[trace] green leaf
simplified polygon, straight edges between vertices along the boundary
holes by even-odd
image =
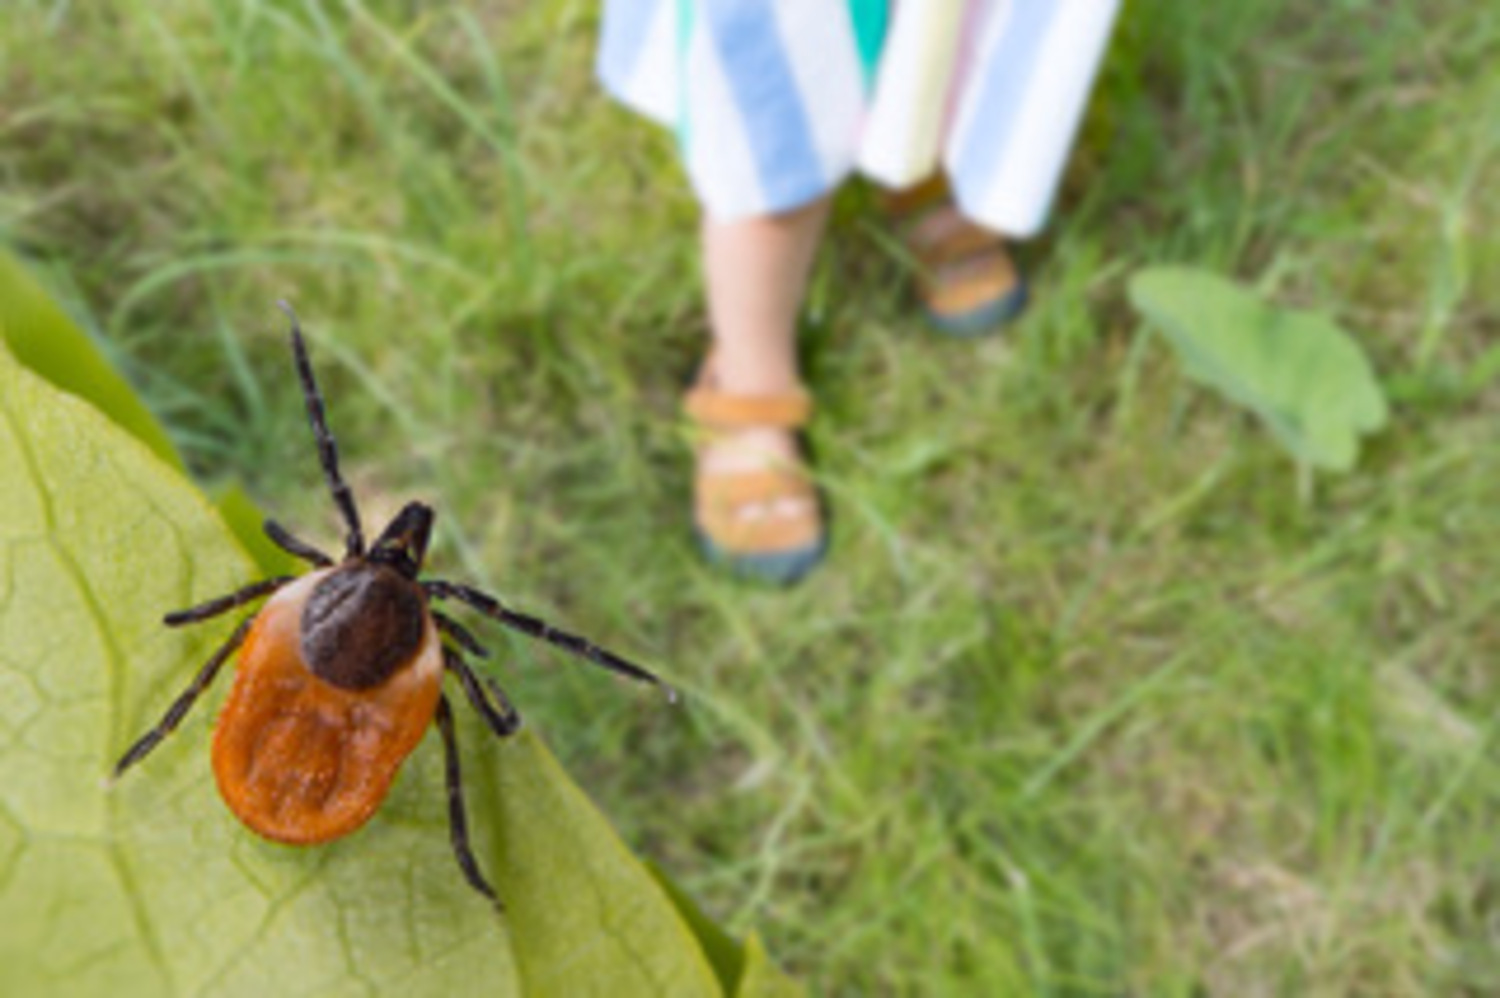
[[[1132,303],[1162,331],[1181,359],[1186,374],[1257,414],[1295,459],[1310,466],[1344,471],[1356,464],[1360,435],[1378,431],[1389,415],[1384,394],[1360,345],[1329,318],[1317,313],[1272,307],[1233,283],[1211,273],[1187,268],[1159,267],[1136,272],[1129,284]]]
[[[745,957],[740,946],[719,926],[710,919],[693,900],[658,867],[648,861],[647,867],[676,907],[678,914],[693,932],[702,950],[712,966],[724,993],[732,994],[742,976]]]
[[[178,472],[82,401],[57,391],[0,350],[0,542],[0,941],[0,994],[351,994],[373,989],[410,994],[642,995],[722,993],[705,956],[669,898],[529,731],[500,744],[471,719],[461,725],[461,749],[473,790],[470,827],[509,914],[501,918],[462,881],[449,847],[439,748],[434,737],[413,755],[380,815],[350,838],[311,849],[266,843],[242,828],[216,797],[205,744],[220,690],[212,691],[172,737],[110,791],[100,780],[130,741],[159,717],[233,621],[176,631],[160,626],[161,613],[231,590],[256,574],[211,506]]]
[[[493,766],[489,801],[499,834],[488,859],[498,890],[508,907],[517,960],[527,995],[588,995],[697,996],[722,994],[712,969],[692,933],[646,867],[630,855],[603,818],[528,729],[501,743]]]
[[[648,868],[674,903],[680,915],[696,936],[700,946],[712,964],[724,993],[734,995],[738,998],[769,998],[802,996],[806,992],[771,961],[758,936],[753,932],[742,947],[700,909],[694,900],[653,864],[648,863]]]
[[[745,952],[745,965],[738,989],[735,993],[738,998],[802,998],[806,990],[785,975],[771,960],[757,934],[752,933],[747,941]]]
[[[135,437],[143,441],[159,458],[180,469],[182,462],[164,429],[82,330],[60,309],[12,255],[0,250],[0,338],[19,362],[61,389],[86,400]]]
[[[785,974],[771,959],[755,933],[751,932],[743,947],[737,943],[688,896],[675,882],[653,863],[645,864],[670,898],[678,913],[697,937],[697,942],[718,976],[718,984],[726,995],[734,995],[738,998],[798,998],[806,993],[804,988]]]

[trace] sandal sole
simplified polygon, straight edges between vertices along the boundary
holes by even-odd
[[[701,553],[709,563],[727,570],[734,576],[777,585],[790,585],[800,580],[824,559],[829,544],[826,533],[812,545],[780,552],[750,553],[732,553],[720,548],[699,528],[694,526],[694,535]]]
[[[951,315],[945,315],[924,308],[924,316],[928,324],[936,331],[946,336],[962,339],[975,339],[995,332],[1002,326],[1012,321],[1024,311],[1029,301],[1029,287],[1023,280],[1011,291],[1002,297],[967,312]]]

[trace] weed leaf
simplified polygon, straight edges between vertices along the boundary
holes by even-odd
[[[802,998],[807,993],[802,986],[788,977],[774,964],[757,934],[752,932],[746,943],[744,957],[744,968],[735,994],[737,998]]]
[[[496,888],[507,905],[516,958],[527,995],[567,997],[577,995],[705,996],[723,993],[701,946],[646,866],[631,856],[607,822],[528,728],[487,754],[495,761],[490,768],[489,814],[498,833],[489,852],[487,868],[494,872]]]
[[[696,902],[659,869],[648,862],[648,868],[675,905],[679,914],[692,930],[719,979],[723,993],[738,998],[797,998],[806,994],[806,989],[787,975],[771,959],[758,935],[752,931],[743,946],[738,944],[697,906]]]
[[[688,895],[659,868],[648,861],[647,868],[675,906],[678,914],[692,931],[715,973],[724,994],[733,994],[742,975],[745,955],[740,946],[718,925],[709,918]]]
[[[1333,321],[1317,313],[1272,307],[1228,280],[1207,272],[1187,268],[1161,267],[1142,270],[1131,278],[1129,293],[1134,306],[1160,329],[1177,353],[1188,375],[1255,413],[1297,461],[1320,468],[1347,472],[1356,464],[1360,436],[1380,430],[1388,417],[1385,396],[1360,345]]]

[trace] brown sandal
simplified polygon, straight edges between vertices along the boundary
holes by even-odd
[[[781,584],[797,581],[821,559],[826,548],[827,536],[818,494],[802,461],[744,471],[705,471],[700,451],[694,490],[694,524],[699,543],[708,559],[743,575]],[[711,358],[684,400],[685,413],[707,440],[733,431],[754,428],[801,429],[811,417],[812,399],[802,387],[783,395],[749,397],[724,394],[712,386]],[[796,512],[778,511],[756,517],[753,512],[784,500],[793,500]]]
[[[886,205],[907,247],[921,267],[919,290],[926,319],[940,331],[953,336],[973,336],[988,332],[1018,315],[1027,303],[1028,289],[1001,236],[973,223],[958,213],[945,178],[940,173],[915,187],[886,196]]]

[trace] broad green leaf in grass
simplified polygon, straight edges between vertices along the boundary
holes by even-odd
[[[659,868],[648,861],[647,867],[676,907],[679,915],[693,930],[725,993],[732,994],[742,975],[745,955],[738,944],[721,928],[704,914],[696,903]]]
[[[745,946],[744,965],[735,994],[738,998],[798,998],[805,994],[804,988],[789,978],[774,964],[757,934],[751,933]]]
[[[488,797],[489,811],[500,834],[489,858],[498,888],[510,909],[509,927],[527,994],[566,996],[583,995],[718,995],[723,991],[698,941],[645,865],[635,860],[535,736],[525,729],[498,746]]]
[[[742,947],[704,913],[690,897],[656,866],[648,863],[648,868],[675,905],[679,914],[692,929],[718,977],[724,993],[739,998],[794,998],[807,994],[803,987],[785,974],[771,959],[757,934],[752,932]]]
[[[1138,271],[1129,282],[1133,305],[1160,329],[1175,349],[1189,375],[1257,414],[1299,463],[1344,472],[1356,464],[1360,436],[1378,431],[1387,420],[1387,404],[1382,389],[1357,341],[1327,317],[1313,312],[1276,308],[1222,277],[1190,268],[1162,267]]]
[[[222,689],[211,691],[172,737],[110,790],[100,780],[129,741],[155,720],[233,623],[230,619],[177,632],[160,626],[160,614],[230,590],[258,574],[212,508],[178,472],[94,409],[29,372],[0,350],[0,501],[0,994],[168,995],[177,993],[323,995],[362,993],[633,996],[726,994],[693,927],[649,870],[632,856],[529,729],[501,743],[468,718],[461,726],[461,749],[472,790],[470,823],[478,854],[509,910],[500,917],[463,882],[450,851],[439,746],[434,737],[416,750],[382,811],[364,830],[336,843],[304,850],[265,842],[245,830],[219,802],[207,762],[207,741]],[[735,995],[796,994],[751,938]]]

